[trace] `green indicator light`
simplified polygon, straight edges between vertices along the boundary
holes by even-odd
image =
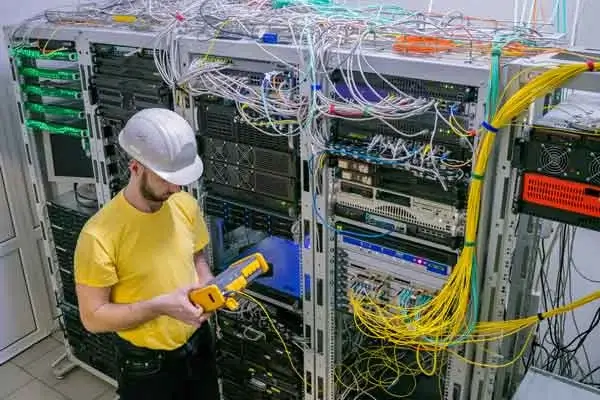
[[[367,135],[363,133],[354,132],[350,132],[347,136],[352,139],[356,139],[363,140],[368,138],[368,135]]]
[[[50,79],[63,80],[79,80],[79,74],[77,71],[69,70],[60,70],[29,68],[24,68],[19,71],[21,75],[29,77]]]
[[[49,87],[44,87],[27,85],[22,87],[22,91],[27,94],[48,97],[66,98],[73,99],[80,99],[82,95],[80,91],[76,90],[69,89],[65,89]]]
[[[76,52],[56,51],[51,51],[43,52],[39,49],[25,48],[15,48],[11,50],[11,54],[15,57],[29,58],[33,59],[52,60],[77,61],[78,57]]]
[[[39,130],[47,132],[53,134],[58,134],[77,137],[86,137],[88,133],[86,129],[82,129],[59,125],[51,124],[39,121],[33,120],[26,120],[26,126],[31,129]]]
[[[38,113],[49,114],[54,115],[67,116],[80,119],[84,119],[84,113],[79,110],[50,105],[47,105],[35,103],[26,103],[26,107],[29,111]]]

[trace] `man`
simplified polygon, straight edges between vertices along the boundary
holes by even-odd
[[[206,225],[195,199],[180,190],[180,185],[186,185],[198,180],[203,172],[203,164],[197,154],[196,138],[190,125],[176,113],[163,109],[146,109],[135,114],[119,134],[119,144],[132,159],[129,163],[130,179],[127,186],[87,222],[79,237],[75,255],[75,279],[81,319],[87,330],[94,333],[115,331],[119,371],[118,390],[121,400],[149,400],[190,399],[217,400],[219,395],[212,333],[203,310],[190,302],[188,294],[191,289],[201,286],[212,278],[203,251],[209,241]]]

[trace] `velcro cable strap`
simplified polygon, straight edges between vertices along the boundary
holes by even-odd
[[[488,131],[494,133],[498,133],[499,131],[499,129],[493,126],[487,122],[485,121],[484,120],[481,124],[482,127]]]

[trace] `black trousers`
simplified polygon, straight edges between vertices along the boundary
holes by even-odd
[[[186,344],[177,349],[170,351],[160,351],[137,347],[120,338],[116,339],[119,374],[118,379],[118,393],[121,400],[220,400],[214,341],[209,324],[205,323],[202,327],[198,329]]]

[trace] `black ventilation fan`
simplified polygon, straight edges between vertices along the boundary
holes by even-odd
[[[588,173],[585,179],[588,182],[593,184],[600,185],[600,154],[590,153],[591,162],[589,162]]]
[[[205,164],[206,168],[205,173],[206,178],[210,181],[217,183],[226,185],[229,184],[229,179],[226,168],[226,164],[211,161]]]
[[[548,127],[536,126],[531,130],[529,139],[520,141],[517,147],[515,161],[518,168],[525,172],[532,172],[576,182],[600,185],[600,136],[586,131],[560,128],[556,126]]]
[[[570,150],[568,147],[545,144],[541,144],[540,149],[539,171],[543,173],[551,175],[562,176],[567,173],[569,166],[569,156]]]
[[[254,186],[254,182],[253,175],[250,170],[244,169],[240,169],[236,172],[238,172],[238,177],[237,175],[238,180],[239,188],[242,189],[250,191],[254,191],[255,187]]]
[[[219,140],[209,139],[210,147],[208,147],[209,151],[208,157],[217,161],[227,162],[227,155],[225,142]]]
[[[251,146],[240,144],[236,145],[236,158],[241,166],[251,167],[250,168],[254,167],[254,152]]]

